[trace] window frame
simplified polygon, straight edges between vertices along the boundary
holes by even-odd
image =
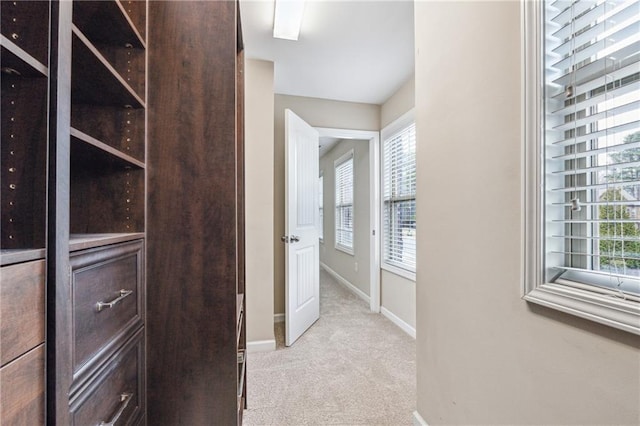
[[[415,110],[413,108],[398,118],[381,130],[380,159],[381,166],[380,171],[380,228],[381,232],[380,241],[380,246],[381,260],[380,265],[381,269],[385,270],[415,282],[416,280],[416,267],[412,268],[409,267],[405,268],[395,263],[388,262],[385,257],[385,246],[386,236],[384,222],[385,203],[384,190],[384,183],[385,179],[384,168],[384,148],[385,142],[399,133],[408,127],[415,124]],[[417,199],[417,190],[414,198]]]
[[[521,0],[522,34],[522,73],[521,90],[523,95],[522,110],[523,147],[522,170],[522,205],[523,240],[522,261],[523,267],[522,298],[528,302],[534,303],[616,328],[640,335],[640,299],[630,295],[623,299],[616,291],[558,278],[554,283],[545,282],[544,271],[545,254],[544,249],[545,230],[544,223],[544,158],[543,121],[544,83],[543,66],[544,44],[543,11],[544,1],[533,1]]]
[[[319,178],[319,189],[320,187],[319,196],[319,204],[318,202],[319,208],[318,210],[319,218],[318,222],[319,226],[318,232],[319,238],[319,242],[324,245],[324,184],[324,171],[320,169]]]
[[[350,255],[355,255],[354,249],[355,227],[355,154],[354,149],[351,149],[334,161],[334,210],[334,248]],[[352,220],[352,227],[351,231],[352,235],[351,242],[351,246],[344,245],[338,241],[338,209],[346,206],[349,204],[342,204],[339,206],[336,201],[338,190],[338,179],[337,168],[351,159],[352,165],[351,169],[352,173],[352,198],[351,202]]]

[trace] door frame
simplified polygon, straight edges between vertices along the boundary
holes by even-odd
[[[341,129],[320,127],[314,127],[319,133],[319,137],[330,137],[344,139],[369,140],[369,174],[370,204],[369,209],[371,229],[370,232],[370,290],[369,294],[370,304],[370,310],[376,313],[380,312],[381,297],[380,290],[380,188],[380,133],[376,131]]]

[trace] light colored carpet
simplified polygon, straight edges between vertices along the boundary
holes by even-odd
[[[412,413],[415,409],[416,387],[415,341],[383,316],[369,312],[367,304],[337,283],[322,269],[320,275],[320,318],[292,347],[284,348],[284,323],[275,324],[277,351],[248,354],[247,365],[248,408],[244,413],[244,426],[283,425],[385,425],[396,426],[412,424]]]

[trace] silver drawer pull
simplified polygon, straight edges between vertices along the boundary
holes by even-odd
[[[110,302],[98,302],[96,305],[96,310],[99,312],[104,309],[107,308],[112,308],[120,302],[125,298],[133,293],[133,291],[131,290],[125,290],[123,289],[119,291],[119,296]]]
[[[124,411],[127,407],[133,396],[133,393],[126,392],[120,395],[120,400],[121,404],[120,407],[111,420],[107,422],[101,422],[98,426],[114,426],[121,416]]]

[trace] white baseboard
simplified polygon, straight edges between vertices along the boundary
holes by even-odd
[[[247,342],[247,353],[263,352],[276,351],[276,343],[275,338],[271,340],[267,340]]]
[[[277,313],[279,314],[274,314],[274,323],[278,323],[286,321],[285,320],[285,314],[283,313]]]
[[[415,339],[416,337],[416,332],[415,328],[410,325],[400,318],[384,307],[382,305],[381,307],[380,313],[391,321],[405,332]]]
[[[413,414],[413,425],[416,426],[428,426],[427,422],[425,421],[417,411],[414,411]]]
[[[320,267],[322,268],[333,277],[341,284],[353,293],[362,299],[368,304],[370,304],[370,297],[361,290],[351,283],[325,264],[320,261]]]

